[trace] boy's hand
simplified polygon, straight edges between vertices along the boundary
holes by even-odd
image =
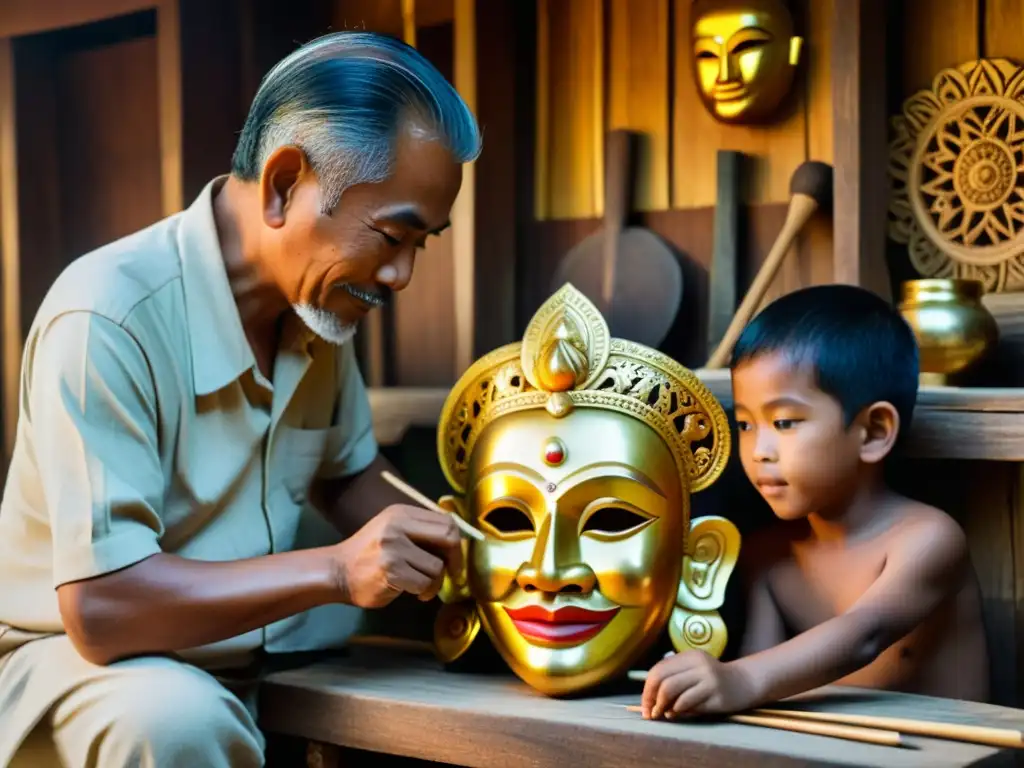
[[[752,708],[757,702],[755,688],[743,669],[732,663],[724,663],[701,651],[690,650],[664,658],[649,671],[644,688],[642,702],[643,716],[648,719],[685,715],[730,713]]]

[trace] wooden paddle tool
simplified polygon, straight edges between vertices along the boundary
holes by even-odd
[[[830,209],[832,200],[833,174],[831,165],[816,161],[809,161],[800,165],[793,174],[790,187],[791,199],[786,220],[771,250],[763,263],[724,335],[705,366],[708,370],[724,367],[730,358],[733,347],[745,327],[753,317],[764,298],[786,255],[804,226],[818,209]]]
[[[674,322],[680,306],[683,288],[683,273],[678,259],[668,246],[651,231],[640,226],[627,226],[635,183],[635,160],[639,136],[634,132],[615,130],[606,135],[606,167],[604,226],[573,247],[563,258],[555,273],[552,291],[569,282],[601,309],[613,335],[656,348],[663,342]]]

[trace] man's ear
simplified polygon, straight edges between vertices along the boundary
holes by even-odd
[[[893,449],[899,434],[900,424],[899,414],[891,403],[880,401],[869,406],[863,410],[858,420],[864,433],[860,453],[862,461],[866,463],[878,463],[885,459]]]
[[[272,228],[279,228],[285,223],[286,213],[292,194],[305,173],[309,172],[310,167],[304,151],[295,146],[283,146],[274,151],[266,161],[260,181],[261,202],[264,222]]]

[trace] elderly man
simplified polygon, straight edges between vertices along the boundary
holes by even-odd
[[[311,42],[277,65],[262,82],[239,140],[230,175],[213,180],[187,210],[75,261],[56,281],[35,318],[25,348],[16,446],[0,514],[0,764],[241,768],[262,765],[264,746],[245,681],[264,654],[337,647],[353,632],[359,609],[383,606],[405,591],[430,600],[462,553],[451,518],[406,505],[382,484],[365,389],[349,342],[360,319],[410,282],[416,251],[445,225],[461,183],[461,166],[480,152],[477,122],[453,88],[413,48],[368,33],[339,33]]]

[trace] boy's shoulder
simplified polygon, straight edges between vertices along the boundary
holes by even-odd
[[[877,533],[849,545],[862,557],[873,550],[885,558],[954,563],[968,554],[966,537],[962,528],[949,514],[939,508],[892,493],[886,500],[883,519],[884,527]],[[828,545],[816,539],[807,521],[777,521],[745,537],[741,557],[744,564],[743,570],[749,580],[771,576],[771,572],[793,563],[798,550],[804,556],[813,556],[817,549],[826,549],[831,553],[835,552],[833,544]]]
[[[966,536],[961,526],[946,512],[938,508],[922,502],[893,494],[890,510],[892,524],[884,533],[893,554],[904,554],[914,557],[931,558],[935,557],[949,559],[964,556],[967,552]]]

